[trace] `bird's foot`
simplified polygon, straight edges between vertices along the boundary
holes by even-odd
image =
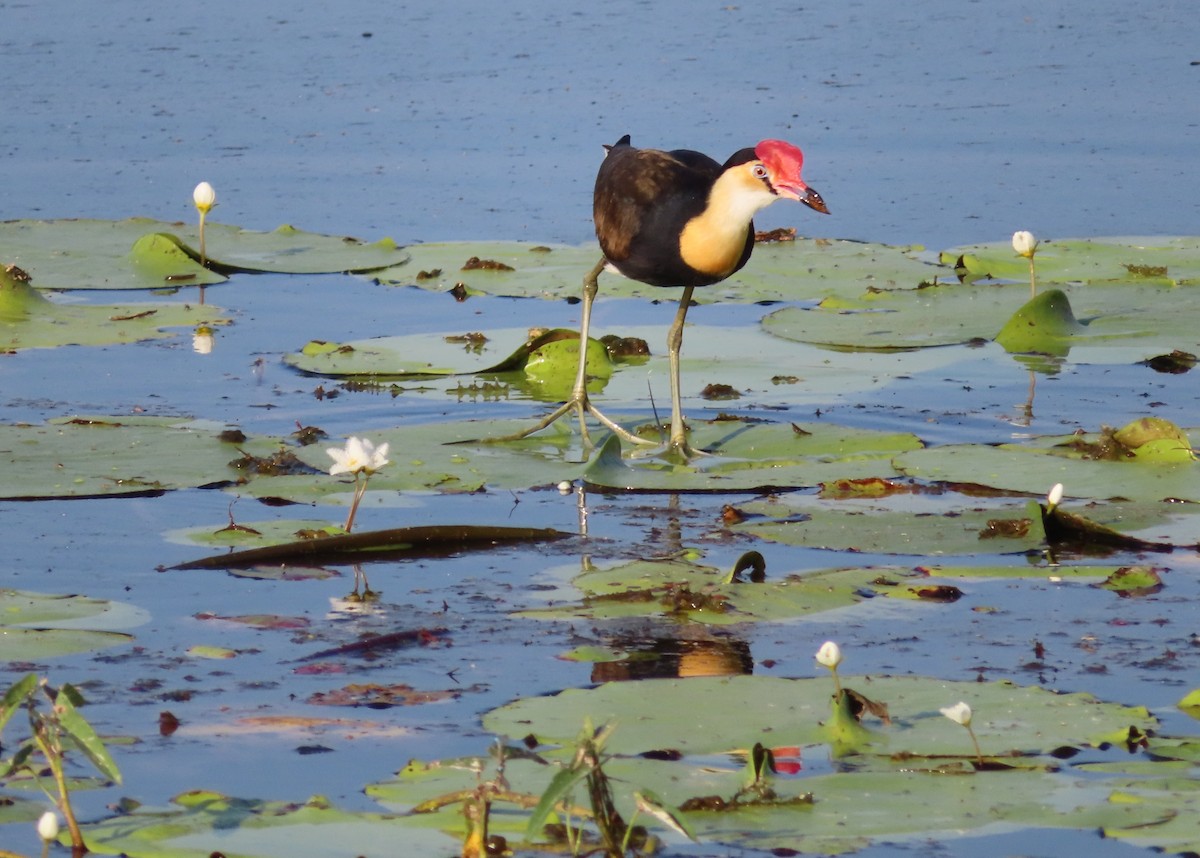
[[[692,446],[685,436],[675,438],[664,444],[659,444],[649,449],[644,448],[635,450],[630,453],[630,458],[639,459],[658,459],[677,464],[689,464],[697,460],[714,455],[700,448]],[[641,439],[642,444],[646,444],[646,439]]]
[[[455,444],[478,443],[500,443],[521,440],[539,432],[573,411],[577,414],[580,424],[581,435],[586,448],[590,449],[594,447],[587,428],[586,417],[590,415],[622,440],[631,444],[645,446],[653,446],[658,442],[638,436],[614,421],[593,404],[586,394],[575,395],[532,426],[511,434],[500,436],[492,436],[466,441],[450,442]]]

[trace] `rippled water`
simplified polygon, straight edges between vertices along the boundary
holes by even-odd
[[[217,220],[263,230],[288,222],[304,229],[402,241],[500,237],[576,243],[590,239],[590,188],[601,145],[629,132],[640,145],[697,147],[720,157],[766,136],[788,137],[807,151],[806,177],[831,205],[830,219],[780,204],[763,214],[759,226],[796,225],[804,233],[940,247],[1005,238],[1020,227],[1047,237],[1197,232],[1196,143],[1200,109],[1200,22],[1191,3],[742,3],[464,3],[394,8],[376,3],[302,4],[209,2],[176,6],[123,1],[100,4],[0,3],[0,46],[7,60],[0,115],[0,212],[4,218],[149,216],[191,219],[190,189],[202,178],[218,187]],[[580,563],[578,555],[508,552],[400,566],[379,576],[392,625],[448,624],[454,646],[384,659],[366,679],[436,687],[477,687],[456,703],[379,715],[413,732],[407,739],[323,739],[335,753],[298,757],[299,736],[211,739],[203,729],[229,712],[286,711],[329,679],[291,677],[289,662],[314,646],[270,632],[214,630],[193,615],[270,612],[321,618],[349,581],[276,584],[154,570],[197,554],[160,536],[175,526],[227,519],[229,495],[191,490],[148,499],[0,504],[5,559],[0,585],[127,600],[151,612],[136,649],[54,662],[51,675],[85,684],[105,732],[136,734],[143,744],[119,751],[126,787],[79,799],[90,815],[123,794],[153,803],[195,785],[251,796],[299,800],[320,791],[349,806],[370,806],[358,791],[415,756],[482,751],[477,714],[515,696],[588,683],[587,668],[554,659],[571,635],[505,624],[506,611],[545,598],[540,589]],[[38,420],[80,412],[197,414],[268,433],[316,423],[335,436],[437,417],[458,404],[442,391],[398,398],[361,394],[323,401],[277,358],[313,337],[340,339],[434,329],[524,324],[527,304],[490,298],[453,311],[444,297],[382,289],[359,279],[262,277],[211,290],[208,299],[237,313],[213,355],[198,358],[184,337],[164,344],[22,353],[0,360],[0,420]],[[1170,598],[1114,607],[1108,594],[987,590],[971,603],[1002,607],[1013,618],[983,652],[953,646],[977,633],[966,607],[938,627],[869,611],[749,634],[755,659],[775,661],[777,676],[810,672],[812,643],[836,634],[855,650],[855,669],[969,677],[977,670],[1167,708],[1188,684],[1180,673],[1088,675],[1073,646],[1078,635],[1119,621],[1129,632],[1127,666],[1163,647],[1185,645],[1195,584],[1174,580]],[[914,431],[930,442],[1007,439],[1014,430],[1002,417],[1025,399],[1025,374],[965,355],[952,369],[934,370],[861,399],[814,403],[841,422]],[[710,536],[723,497],[679,501],[656,498],[593,498],[589,518],[596,556],[655,553],[667,536],[706,547],[714,564],[728,564],[745,547]],[[1191,424],[1195,416],[1172,410],[1181,381],[1121,368],[1073,367],[1040,386],[1037,432],[1091,424],[1104,407],[1135,410],[1144,392],[1168,402],[1161,415]],[[397,509],[365,509],[365,526],[472,520],[576,529],[574,500],[528,491],[461,498],[415,497]],[[1135,853],[1087,834],[1038,834],[1031,841],[1012,835],[954,844],[955,855]],[[602,300],[598,325],[630,316],[667,325],[670,308]],[[213,642],[259,651],[215,667],[182,659],[187,646]],[[756,309],[699,307],[695,322],[754,325]],[[1035,637],[1060,661],[1048,677],[1019,672]],[[778,549],[787,570],[838,562],[823,552]],[[160,709],[179,714],[186,728],[170,740],[156,736]],[[542,324],[574,324],[576,307],[538,306]],[[2,844],[34,853],[32,832],[0,828]],[[527,413],[527,403],[466,403],[475,413]],[[352,638],[356,619],[328,617],[330,637]],[[192,699],[165,703],[146,678]],[[1163,637],[1146,641],[1146,629],[1165,619]],[[267,514],[240,500],[238,515]],[[828,355],[799,351],[814,366]]]

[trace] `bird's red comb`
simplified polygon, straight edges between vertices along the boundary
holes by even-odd
[[[769,139],[758,143],[755,148],[755,153],[759,160],[766,164],[773,174],[800,177],[803,160],[803,154],[799,148],[783,140]]]

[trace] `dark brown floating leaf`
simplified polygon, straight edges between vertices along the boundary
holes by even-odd
[[[465,343],[469,344],[484,343],[488,342],[488,337],[481,332],[469,332],[461,335],[448,335],[444,337],[445,342],[454,344]]]
[[[455,284],[449,292],[457,302],[461,303],[466,301],[469,295],[466,284],[460,281]]]
[[[842,499],[866,497],[879,498],[902,494],[911,494],[916,492],[914,486],[876,477],[855,479],[840,479],[820,484],[820,497],[827,499]]]
[[[865,715],[870,714],[877,718],[885,725],[891,724],[887,703],[875,701],[850,688],[846,688],[842,690],[847,697],[847,701],[851,713],[860,723]]]
[[[509,272],[516,270],[513,267],[501,262],[494,260],[484,260],[474,256],[466,261],[462,267],[462,271],[481,270]]]
[[[364,706],[377,709],[390,708],[397,706],[410,706],[455,699],[461,696],[461,691],[455,690],[433,691],[419,691],[406,684],[386,685],[370,684],[353,684],[327,692],[316,692],[308,698],[307,703],[317,705],[352,706]]]
[[[668,584],[663,595],[660,599],[661,604],[671,613],[707,612],[712,613],[724,613],[727,609],[727,603],[725,597],[720,595],[694,591],[685,584]]]
[[[987,539],[1000,537],[1007,538],[1022,538],[1026,537],[1032,524],[1032,520],[1027,518],[1019,519],[989,519],[984,527],[979,532],[979,539]]]
[[[151,316],[159,312],[155,309],[152,309],[132,314],[124,315],[116,315],[108,317],[110,321],[125,321],[134,320]]]
[[[268,457],[257,457],[243,451],[241,457],[230,462],[229,465],[235,469],[253,474],[274,476],[287,475],[310,475],[322,472],[302,461],[289,450],[282,449]]]
[[[746,520],[746,516],[741,510],[731,505],[727,504],[722,507],[721,516],[722,522],[727,525],[738,524]]]
[[[416,281],[419,282],[438,278],[442,273],[442,269],[438,268],[427,270],[422,270],[417,273],[415,277]]]
[[[248,439],[243,431],[239,429],[229,429],[223,431],[218,434],[218,440],[224,443],[232,443],[234,444],[243,443]]]
[[[1183,374],[1195,367],[1197,363],[1197,356],[1191,353],[1180,350],[1173,350],[1170,354],[1156,356],[1138,363],[1142,365],[1147,366],[1157,372],[1168,374]]]
[[[729,400],[741,398],[740,392],[728,384],[708,384],[701,392],[701,397],[708,400]]]
[[[962,597],[963,593],[959,588],[952,585],[937,585],[928,587],[912,588],[911,590],[917,597],[923,600],[947,603],[956,601]]]
[[[326,431],[314,426],[301,426],[297,421],[297,429],[290,436],[302,446],[308,446],[320,442],[328,437]]]
[[[1052,547],[1074,549],[1082,552],[1115,549],[1169,553],[1175,548],[1171,544],[1151,542],[1123,534],[1078,515],[1067,512],[1058,506],[1046,515],[1043,506],[1043,523],[1048,541]]]
[[[445,555],[467,550],[486,550],[502,544],[518,542],[542,542],[564,539],[572,534],[548,528],[463,525],[432,525],[353,533],[254,548],[200,559],[169,567],[170,570],[247,568],[262,565],[303,565],[347,563]]]
[[[164,737],[169,737],[177,730],[181,723],[178,718],[169,711],[164,710],[160,713],[158,721],[160,735]]]
[[[797,233],[796,228],[792,227],[782,227],[767,231],[756,231],[755,236],[755,242],[759,243],[790,242],[795,240]]]
[[[645,339],[637,337],[624,337],[611,334],[601,337],[600,341],[605,347],[610,357],[617,360],[626,358],[650,356],[651,352]]]
[[[1139,277],[1163,277],[1167,275],[1168,270],[1168,266],[1160,266],[1137,264],[1130,264],[1122,263],[1123,266],[1131,275]]]
[[[341,646],[323,650],[302,657],[299,661],[310,661],[348,655],[360,656],[377,653],[381,651],[417,645],[423,646],[432,644],[448,634],[448,630],[444,628],[420,628],[377,635],[369,635],[359,640]]]

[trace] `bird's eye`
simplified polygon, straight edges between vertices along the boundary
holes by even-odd
[[[766,179],[769,174],[767,169],[763,164],[759,163],[754,165],[752,169],[752,173],[755,178],[762,179]]]

